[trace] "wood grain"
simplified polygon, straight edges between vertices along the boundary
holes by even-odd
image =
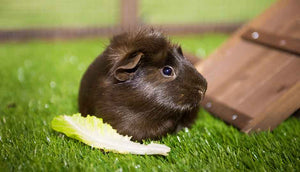
[[[266,130],[274,128],[300,107],[300,60],[298,52],[298,43],[300,32],[299,24],[300,18],[300,1],[294,0],[281,0],[276,3],[261,15],[235,32],[231,38],[226,42],[205,61],[196,64],[197,70],[205,76],[208,82],[208,89],[206,93],[206,97],[202,104],[206,109],[218,117],[246,132],[261,130]],[[262,42],[243,40],[242,35],[249,37],[254,32],[250,28],[254,28],[265,34],[268,39],[267,43],[271,43],[283,38],[287,40],[292,40],[298,42],[291,47],[293,51],[280,48],[273,46],[264,46]],[[276,38],[272,37],[275,34]]]
[[[285,35],[278,35],[271,33],[266,32],[262,30],[251,28],[242,34],[242,38],[243,38],[247,40],[267,46],[271,47],[285,51],[293,53],[295,53],[298,55],[300,55],[300,39],[289,37]]]

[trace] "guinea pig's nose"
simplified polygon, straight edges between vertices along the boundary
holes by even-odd
[[[207,81],[203,76],[202,79],[202,85],[204,92],[205,93],[207,89]]]

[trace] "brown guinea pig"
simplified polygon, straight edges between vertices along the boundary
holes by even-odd
[[[140,141],[144,139],[159,139],[167,134],[178,130],[183,127],[189,127],[193,122],[196,119],[200,101],[204,96],[207,87],[207,83],[205,79],[183,55],[180,45],[173,44],[161,33],[153,29],[141,29],[139,31],[121,34],[113,37],[109,45],[103,53],[94,60],[85,73],[82,79],[79,94],[79,110],[84,117],[88,114],[97,116],[102,118],[104,122],[109,123],[119,134],[132,136],[132,139]]]

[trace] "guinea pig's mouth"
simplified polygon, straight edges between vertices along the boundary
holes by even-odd
[[[199,104],[204,98],[206,91],[206,87],[200,86],[195,87],[194,89],[192,89],[193,91],[191,92],[193,95],[198,101]]]
[[[190,110],[196,108],[198,108],[199,107],[201,102],[204,98],[206,90],[207,89],[197,88],[196,89],[192,89],[194,90],[189,93],[191,94],[185,95],[184,94],[185,99],[184,101],[180,101],[180,105],[181,109],[186,110]]]
[[[199,89],[198,92],[200,96],[200,100],[199,103],[204,99],[205,95],[206,89],[205,90],[201,89]]]

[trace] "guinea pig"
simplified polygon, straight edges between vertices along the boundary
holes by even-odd
[[[83,116],[92,115],[102,118],[104,122],[108,123],[122,135],[132,136],[132,140],[140,141],[146,139],[150,139],[157,140],[168,133],[172,133],[184,127],[190,127],[195,120],[199,109],[199,105],[205,94],[207,87],[207,83],[205,79],[184,56],[181,48],[178,44],[173,44],[160,32],[152,28],[145,28],[137,31],[124,33],[114,36],[103,53],[96,58],[88,68],[81,81],[79,93],[79,111]]]

